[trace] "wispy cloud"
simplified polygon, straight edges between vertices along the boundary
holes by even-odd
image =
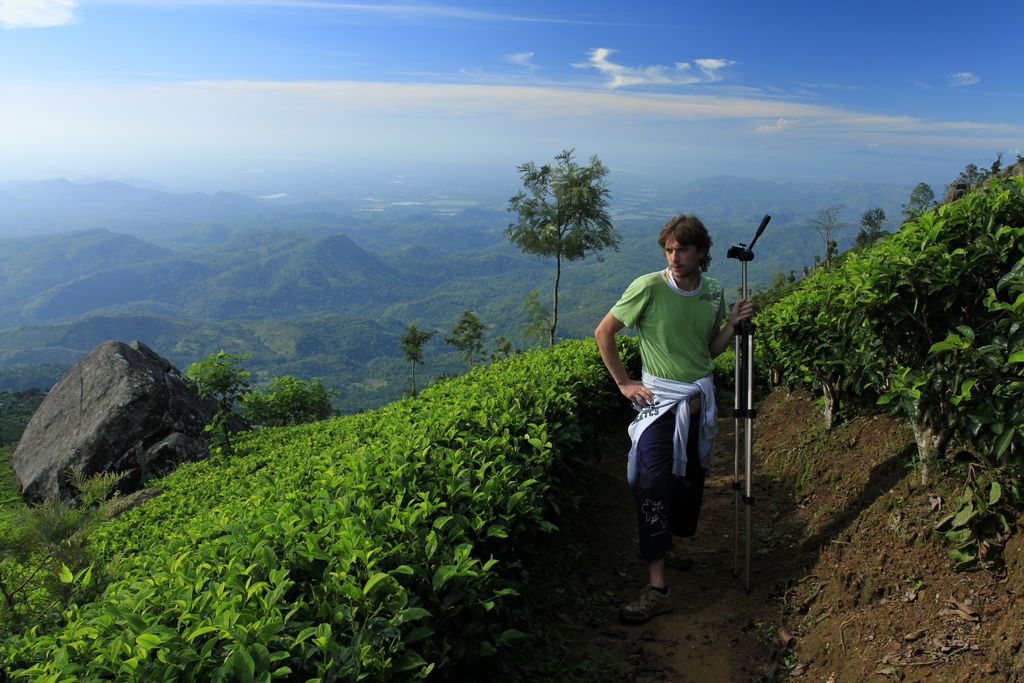
[[[851,91],[860,91],[864,88],[860,86],[823,82],[825,83],[800,83],[801,87],[814,90],[828,90]]]
[[[687,62],[678,62],[671,66],[661,65],[634,67],[627,66],[613,62],[609,58],[617,51],[609,48],[595,48],[590,51],[588,62],[572,64],[576,68],[593,68],[607,77],[607,87],[614,89],[627,86],[644,85],[686,85],[715,82],[722,80],[721,70],[735,63],[731,60],[719,59],[695,59],[700,74],[695,73],[691,64]]]
[[[754,129],[754,133],[765,134],[773,134],[780,133],[782,130],[791,126],[796,122],[793,120],[781,117],[771,123],[758,126]]]
[[[350,2],[323,0],[88,0],[97,4],[161,7],[267,7],[287,9],[372,14],[396,18],[436,18],[472,21],[532,23],[573,25],[618,25],[611,22],[581,20],[562,17],[501,13],[443,4],[388,2]],[[23,0],[27,4],[32,4],[33,0]]]
[[[721,70],[735,63],[731,60],[719,59],[698,59],[694,61],[698,66],[708,82],[716,82],[722,80]],[[679,63],[677,67],[681,66]]]
[[[130,174],[164,180],[175,172],[215,174],[302,164],[341,164],[347,168],[447,159],[451,164],[480,162],[480,149],[487,147],[489,160],[510,164],[570,143],[579,149],[601,151],[602,158],[628,160],[650,167],[681,149],[701,150],[709,164],[720,163],[723,154],[739,155],[768,139],[786,159],[816,163],[831,153],[877,144],[909,153],[916,151],[1019,148],[1024,126],[884,115],[772,98],[700,93],[667,93],[526,86],[325,81],[199,81],[184,83],[73,85],[55,89],[43,84],[14,84],[4,93],[16,106],[0,108],[0,150],[7,166],[34,170],[41,158],[76,167],[85,164],[93,175]],[[259,192],[268,195],[286,188],[272,187]]]
[[[535,53],[531,51],[529,52],[524,52],[509,54],[504,57],[504,61],[528,68],[532,71],[539,67],[531,61],[535,54]]]
[[[975,73],[964,71],[951,74],[948,77],[949,84],[954,87],[970,86],[979,83],[981,79]]]
[[[78,0],[0,0],[0,25],[6,29],[29,28],[47,28],[67,25],[78,21],[75,12],[79,4]]]

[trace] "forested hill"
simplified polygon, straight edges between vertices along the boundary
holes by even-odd
[[[347,412],[372,407],[400,397],[409,386],[399,337],[409,324],[446,333],[465,310],[474,311],[484,324],[487,350],[503,335],[517,348],[525,348],[523,303],[531,290],[547,305],[553,280],[553,262],[520,252],[503,236],[510,217],[501,198],[473,200],[421,189],[346,201],[283,204],[231,195],[176,194],[111,182],[84,184],[55,181],[0,185],[0,388],[45,387],[89,350],[106,339],[140,339],[182,367],[219,350],[253,355],[249,363],[261,381],[277,375],[317,376],[340,391],[338,406]],[[662,267],[654,236],[666,218],[680,209],[695,212],[706,220],[715,237],[711,275],[723,281],[731,295],[738,283],[738,266],[724,256],[729,245],[748,241],[762,214],[774,216],[751,269],[751,284],[765,287],[777,272],[799,274],[823,249],[808,220],[825,206],[844,205],[847,228],[835,235],[843,247],[853,242],[858,216],[869,207],[884,207],[893,229],[908,187],[844,183],[799,185],[719,177],[668,188],[613,188],[612,217],[623,238],[619,251],[564,267],[558,328],[560,338],[589,336],[595,324],[633,276]],[[425,347],[423,379],[465,371],[465,364],[439,333]]]

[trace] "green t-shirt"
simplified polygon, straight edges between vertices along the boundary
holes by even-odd
[[[709,347],[713,335],[722,327],[725,317],[724,294],[721,285],[715,280],[702,274],[700,286],[694,292],[682,293],[673,289],[662,271],[641,276],[632,282],[611,310],[612,315],[626,326],[636,328],[644,371],[662,378],[691,383],[711,373],[714,367]]]

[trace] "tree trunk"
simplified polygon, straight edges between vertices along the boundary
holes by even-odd
[[[839,408],[839,397],[842,380],[822,379],[821,382],[824,400],[824,412],[825,426],[827,431],[831,431],[835,424],[837,415]]]
[[[558,295],[560,279],[561,261],[560,252],[556,257],[556,272],[553,295],[553,302],[552,321],[550,331],[550,345],[553,346],[555,342],[558,314]]]
[[[944,454],[948,438],[948,432],[930,423],[919,413],[914,416],[912,423],[915,439],[918,449],[920,464],[920,482],[922,486],[928,486],[931,472],[937,459]]]

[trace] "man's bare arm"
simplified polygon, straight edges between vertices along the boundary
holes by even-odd
[[[649,405],[653,403],[654,399],[653,393],[639,381],[631,379],[619,355],[615,339],[617,332],[624,328],[623,323],[616,318],[609,312],[602,320],[596,329],[594,335],[604,364],[623,395],[633,403],[640,405]]]
[[[712,359],[721,354],[729,345],[735,333],[735,327],[740,321],[748,319],[752,317],[754,313],[754,307],[753,302],[749,299],[745,299],[736,303],[733,308],[729,318],[725,325],[713,336],[709,344],[709,349]]]

